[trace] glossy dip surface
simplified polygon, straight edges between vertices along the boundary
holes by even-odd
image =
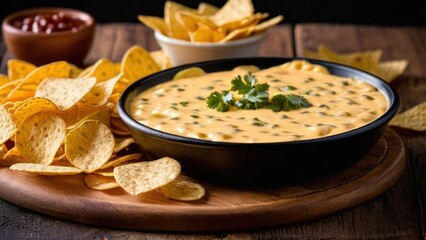
[[[221,71],[193,77],[187,77],[162,83],[140,93],[132,102],[130,106],[130,114],[134,119],[147,126],[157,130],[181,136],[212,141],[248,143],[280,142],[310,139],[333,135],[361,127],[383,115],[388,108],[388,102],[383,93],[375,87],[362,79],[357,79],[330,74],[325,67],[305,61],[298,60],[264,69],[260,69],[254,66],[240,66],[228,71]],[[269,98],[278,94],[302,96],[312,105],[300,109],[276,112],[268,108],[249,110],[230,107],[229,111],[221,112],[208,107],[206,98],[214,91],[220,92],[231,89],[231,80],[238,76],[242,77],[249,73],[254,75],[258,84],[268,83],[269,87]],[[235,91],[232,96],[241,98]]]

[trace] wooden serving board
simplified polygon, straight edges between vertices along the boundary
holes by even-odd
[[[165,199],[160,193],[152,192],[138,196],[132,196],[120,189],[101,191],[91,190],[85,186],[82,175],[66,176],[39,176],[13,171],[6,167],[0,168],[0,197],[15,204],[38,212],[72,221],[101,226],[148,230],[177,231],[202,231],[239,230],[281,225],[316,219],[352,207],[369,200],[393,186],[405,169],[405,149],[400,137],[389,128],[375,147],[362,159],[352,166],[333,175],[314,181],[270,188],[241,188],[221,186],[207,183],[202,183],[208,193],[203,199],[192,202],[183,202]]]

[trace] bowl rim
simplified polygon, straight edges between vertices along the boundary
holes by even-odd
[[[203,48],[216,47],[231,47],[248,44],[255,42],[259,42],[266,38],[267,34],[267,31],[263,31],[255,34],[248,37],[243,38],[229,41],[225,42],[193,42],[174,38],[167,36],[163,34],[159,31],[154,31],[154,35],[157,41],[165,43],[172,45],[189,47],[190,46],[194,46]]]
[[[218,148],[256,146],[262,146],[293,145],[323,143],[343,140],[377,128],[389,122],[397,112],[400,104],[400,98],[398,93],[388,82],[377,76],[366,71],[346,65],[328,61],[301,57],[245,57],[239,58],[219,59],[186,64],[164,70],[142,78],[132,83],[122,94],[117,104],[117,110],[120,117],[126,125],[151,137],[161,139],[164,141],[179,142],[182,144],[196,145],[211,148]],[[241,142],[228,142],[214,141],[192,138],[173,134],[154,129],[144,125],[133,119],[129,113],[126,106],[129,101],[128,97],[133,92],[137,90],[141,84],[145,84],[150,81],[153,81],[160,76],[172,72],[177,72],[184,69],[195,66],[199,67],[230,62],[241,61],[239,60],[254,61],[282,61],[282,63],[289,62],[293,60],[305,60],[314,64],[319,64],[328,68],[355,73],[359,76],[364,76],[378,82],[375,86],[383,93],[388,102],[388,108],[382,115],[373,121],[355,129],[341,133],[328,136],[310,139],[290,141],[274,142],[245,143]],[[271,67],[276,65],[269,65]]]
[[[95,20],[92,14],[82,10],[78,9],[63,7],[34,7],[32,8],[27,8],[15,11],[11,13],[4,18],[2,22],[2,30],[7,32],[21,35],[26,36],[53,36],[68,35],[72,33],[75,33],[83,31],[87,29],[93,28],[95,24]],[[52,32],[50,33],[40,32],[35,33],[33,32],[25,32],[20,29],[15,27],[11,25],[11,20],[30,14],[43,12],[50,13],[57,12],[61,11],[68,15],[73,15],[84,16],[78,18],[82,20],[86,23],[81,27],[76,30],[78,31],[70,31],[72,30]]]

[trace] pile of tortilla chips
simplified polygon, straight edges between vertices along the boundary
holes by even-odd
[[[402,59],[404,60],[381,61],[382,50],[362,51],[343,54],[339,54],[330,49],[323,45],[319,45],[317,51],[313,51],[306,49],[304,51],[304,57],[322,60],[339,63],[351,66],[371,73],[380,77],[388,82],[392,81],[401,75],[405,70],[408,64],[408,60]]]
[[[254,7],[251,0],[229,0],[220,8],[204,2],[199,3],[198,8],[194,9],[172,1],[166,1],[164,9],[164,18],[153,16],[138,15],[138,18],[141,22],[152,29],[172,38],[194,42],[225,42],[248,37],[265,31],[283,20],[283,16],[279,15],[268,20],[268,13],[255,13]]]
[[[179,178],[181,169],[179,162],[171,158],[164,158],[152,161],[145,161],[127,127],[120,119],[115,108],[122,93],[131,83],[143,77],[169,67],[168,59],[159,51],[150,53],[136,44],[128,49],[119,63],[103,58],[85,69],[81,69],[65,61],[58,61],[37,67],[30,63],[14,59],[8,60],[8,74],[0,76],[0,164],[14,170],[40,175],[64,175],[85,174],[85,185],[92,189],[103,190],[120,187],[130,194],[136,195],[153,190],[161,192],[165,197],[178,200],[196,200],[204,196],[204,188],[198,184]]]

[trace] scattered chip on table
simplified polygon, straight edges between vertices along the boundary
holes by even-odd
[[[114,168],[114,176],[119,185],[127,192],[132,195],[137,195],[156,189],[169,183],[178,177],[181,171],[181,166],[179,162],[172,158],[168,157],[164,157],[156,160],[134,163],[124,165],[120,166]]]
[[[403,112],[398,114],[390,121],[389,125],[391,126],[395,126],[412,130],[419,131],[426,131],[426,102],[423,102]]]

